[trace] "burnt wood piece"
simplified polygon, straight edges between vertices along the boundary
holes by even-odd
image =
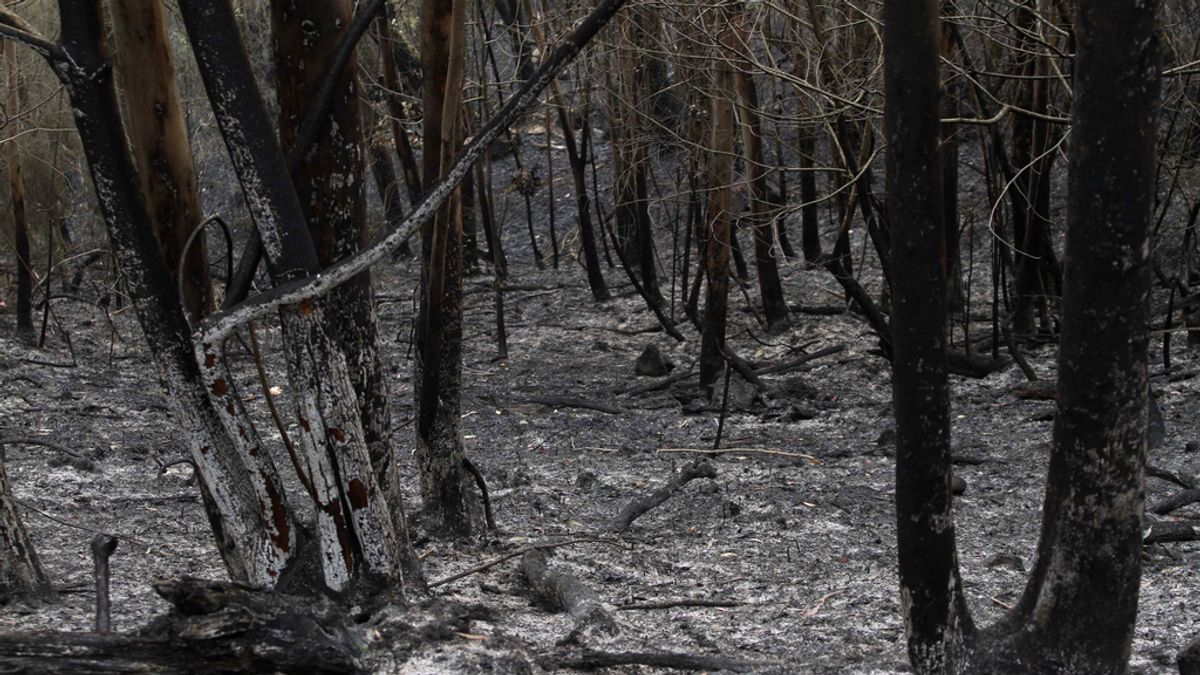
[[[738,673],[751,672],[761,672],[774,668],[781,668],[782,664],[748,661],[717,655],[700,655],[661,651],[653,652],[609,652],[593,650],[584,650],[576,653],[546,656],[540,659],[543,666],[549,669],[562,669],[593,670],[624,665],[643,665],[652,667],[694,671],[726,671]],[[1200,675],[1200,669],[1196,673]]]
[[[568,573],[551,569],[548,563],[548,553],[543,550],[530,550],[521,555],[521,567],[524,575],[537,595],[555,607],[563,609],[575,620],[576,628],[571,632],[576,633],[593,627],[609,635],[619,634],[619,627],[594,591],[575,576]]]
[[[618,533],[627,531],[635,520],[645,513],[663,503],[682,487],[696,478],[715,478],[717,474],[715,467],[704,458],[688,465],[679,473],[675,475],[664,485],[650,494],[632,501],[624,507],[609,527],[610,531]]]

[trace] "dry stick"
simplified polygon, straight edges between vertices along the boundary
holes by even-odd
[[[110,592],[111,571],[109,560],[117,545],[118,541],[115,537],[103,534],[97,534],[90,545],[94,560],[94,577],[96,592],[96,608],[95,629],[97,633],[109,633],[111,629],[111,615]]]
[[[747,454],[760,454],[774,456],[789,457],[805,459],[814,462],[820,462],[819,458],[809,454],[764,448],[742,447],[734,447],[735,448],[711,449],[673,448],[661,448],[656,451],[660,453],[684,453],[712,455],[734,454],[738,453]]]
[[[109,532],[67,521],[54,516],[33,506],[28,503],[18,499],[14,499],[14,502],[23,509],[34,512],[51,521],[67,527],[110,537],[115,539],[119,538],[129,542],[139,547],[149,548],[150,544],[144,541],[128,536],[114,534]]]
[[[484,510],[486,526],[489,530],[494,531],[496,526],[490,498],[485,479],[480,471],[471,460],[464,456],[461,461],[464,467],[473,477],[480,492]]]
[[[560,607],[573,617],[576,623],[573,634],[592,626],[610,635],[619,634],[619,626],[605,608],[595,591],[573,575],[564,572],[551,570],[548,564],[548,554],[542,550],[531,550],[521,555],[521,569],[536,593],[556,606]]]
[[[543,667],[558,669],[565,668],[583,670],[592,670],[624,665],[644,665],[654,667],[698,671],[709,671],[752,672],[778,667],[782,664],[746,661],[722,656],[699,655],[670,652],[606,652],[594,650],[586,650],[577,654],[562,656],[546,656],[541,659]]]
[[[690,368],[687,370],[683,370],[670,376],[631,388],[622,393],[628,396],[635,396],[668,387],[673,384],[695,376],[697,373]]]
[[[66,455],[81,462],[93,464],[93,462],[80,453],[62,445],[49,441],[32,437],[8,437],[6,438],[0,438],[0,446],[9,444],[14,445],[30,445],[44,447]]]
[[[485,571],[511,559],[521,556],[529,551],[540,550],[548,550],[565,546],[583,543],[596,543],[612,545],[619,545],[619,543],[609,539],[590,537],[582,537],[558,542],[548,542],[529,545],[463,571],[429,583],[427,588],[434,588]]]
[[[834,345],[817,351],[787,362],[761,368],[756,370],[755,373],[760,376],[785,372],[798,368],[818,358],[842,352],[845,348],[845,345]]]
[[[253,321],[249,325],[249,333],[254,364],[266,404],[302,486],[315,505],[320,501],[310,475],[305,471],[294,444],[278,411],[271,393],[268,378],[262,361],[261,352],[256,330]]]
[[[718,427],[713,446],[714,450],[719,449],[722,438],[729,405],[729,388],[732,369],[727,367],[725,371],[722,400],[722,405],[718,423]]]
[[[666,333],[679,342],[684,342],[685,339],[675,326],[663,313],[661,308],[650,295],[648,291],[638,279],[627,259],[625,254],[616,238],[615,233],[609,224],[603,221],[599,224],[607,233],[608,237],[611,241],[613,250],[617,255],[622,267],[635,289],[654,314]]]
[[[624,507],[608,529],[613,532],[620,533],[627,531],[637,518],[669,499],[672,495],[689,482],[697,478],[715,478],[717,474],[715,467],[705,459],[700,459],[686,466],[680,473],[676,474],[664,485],[650,494],[632,501]]]
[[[1200,489],[1186,489],[1153,505],[1149,509],[1150,512],[1159,515],[1165,515],[1185,506],[1195,503],[1200,502]]]
[[[591,410],[607,414],[618,415],[626,412],[620,407],[568,396],[533,396],[519,399],[519,402],[523,402],[557,408],[575,408]]]
[[[711,599],[694,599],[684,598],[680,599],[647,602],[641,603],[631,603],[618,606],[617,609],[622,611],[637,610],[657,610],[681,607],[715,607],[719,608],[744,606],[750,603],[742,601]]]

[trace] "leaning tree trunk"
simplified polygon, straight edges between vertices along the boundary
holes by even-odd
[[[275,586],[296,554],[296,529],[279,478],[267,453],[259,453],[252,434],[239,438],[226,433],[226,423],[236,426],[239,409],[225,410],[227,387],[211,388],[200,371],[182,307],[159,248],[141,193],[141,184],[128,149],[108,63],[101,47],[103,23],[96,0],[60,0],[61,44],[43,53],[63,83],[77,113],[75,119],[105,224],[124,277],[126,289],[160,373],[174,419],[199,471],[206,512],[227,570],[234,580],[264,586]]]
[[[6,130],[11,137],[5,144],[10,192],[13,214],[13,239],[16,256],[16,309],[17,331],[25,339],[32,339],[34,331],[32,319],[32,287],[31,260],[28,217],[25,199],[25,192],[17,128]],[[15,50],[11,41],[5,41],[3,52],[7,62],[8,82],[6,105],[10,121],[18,121],[22,103],[19,84]]]
[[[462,250],[461,201],[457,195],[444,204],[422,230],[423,283],[417,328],[418,354],[414,370],[416,417],[416,458],[420,470],[423,502],[434,529],[444,534],[469,535],[481,527],[481,514],[464,464],[467,460],[461,431],[462,343]],[[465,34],[466,0],[422,0],[422,57],[424,77],[424,184],[431,185],[444,176],[462,141],[460,110],[465,66]]]
[[[1004,626],[1014,658],[1024,658],[1034,671],[1124,672],[1130,654],[1139,589],[1148,380],[1147,362],[1151,261],[1149,227],[1153,203],[1158,110],[1160,106],[1159,55],[1155,2],[1124,0],[1103,4],[1079,2],[1076,19],[1078,50],[1076,57],[1069,175],[1068,231],[1064,260],[1063,324],[1058,363],[1058,402],[1041,533],[1035,565],[1022,599]]]
[[[884,5],[884,128],[887,141],[888,212],[891,218],[891,255],[893,291],[892,336],[893,403],[897,433],[896,474],[896,511],[901,605],[905,620],[910,662],[918,673],[957,673],[968,657],[972,624],[964,602],[957,564],[950,475],[949,393],[946,352],[946,305],[943,230],[940,199],[941,177],[938,152],[940,87],[939,76],[939,13],[937,0],[887,0]]]
[[[15,599],[35,603],[53,599],[55,594],[18,513],[4,465],[3,448],[0,446],[0,607]]]
[[[110,7],[117,50],[116,68],[124,93],[129,132],[150,216],[172,280],[181,290],[186,314],[194,323],[211,310],[213,306],[204,237],[199,235],[188,251],[179,282],[180,263],[189,240],[202,218],[196,175],[175,77],[174,60],[168,37],[162,0],[111,0]]]

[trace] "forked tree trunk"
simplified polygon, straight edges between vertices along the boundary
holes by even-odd
[[[888,211],[891,216],[891,259],[893,275],[892,360],[893,405],[897,431],[896,476],[896,510],[901,607],[905,619],[909,658],[915,670],[924,673],[956,673],[967,663],[972,625],[964,603],[957,562],[950,476],[949,386],[946,353],[946,271],[943,265],[944,230],[941,219],[941,174],[938,154],[940,89],[939,74],[939,9],[937,0],[887,0],[884,5],[884,131],[888,144],[887,163]]]
[[[421,477],[423,503],[434,530],[450,535],[469,535],[481,528],[481,510],[464,464],[466,458],[461,429],[462,305],[462,247],[461,202],[457,195],[444,204],[422,230],[423,279],[417,329],[418,353],[414,369],[416,417],[416,458]],[[421,19],[422,46],[421,51],[424,76],[424,183],[434,184],[445,174],[461,143],[460,113],[465,63],[465,34],[466,0],[423,0]]]
[[[339,592],[354,587],[368,592],[378,584],[406,580],[405,571],[411,569],[404,520],[381,490],[366,438],[347,360],[327,329],[328,301],[318,298],[280,309],[285,354],[292,389],[297,399],[301,458],[297,469],[308,476],[314,502],[323,581],[328,588]],[[320,272],[318,256],[280,147],[257,88],[228,0],[209,2],[185,0],[179,5],[209,98],[263,244],[268,269],[276,285]],[[198,344],[197,355],[211,388],[228,388],[220,344]]]
[[[55,593],[34,549],[19,515],[4,465],[3,448],[0,448],[0,607],[15,599],[37,604],[55,598]]]
[[[225,410],[227,386],[210,389],[199,368],[185,316],[158,245],[141,194],[141,184],[128,150],[109,67],[101,46],[103,23],[96,0],[60,0],[61,52],[45,55],[66,89],[77,114],[75,119],[97,194],[98,203],[125,279],[125,286],[157,365],[175,421],[199,471],[205,508],[226,568],[234,580],[264,586],[275,586],[297,552],[296,527],[279,480],[267,453],[258,453],[254,436],[234,437],[226,433],[226,421],[236,426],[238,409]]]
[[[6,158],[13,215],[13,239],[16,258],[16,309],[17,331],[24,339],[32,340],[34,331],[32,319],[32,292],[31,257],[28,219],[17,129],[9,130],[10,139],[5,143]],[[6,40],[3,46],[4,59],[7,64],[8,81],[6,105],[11,121],[19,122],[22,103],[14,43]]]
[[[193,324],[213,308],[204,236],[200,234],[191,245],[183,269],[183,283],[179,282],[180,261],[188,241],[202,218],[196,175],[175,77],[174,58],[170,47],[161,0],[114,0],[109,4],[117,49],[116,70],[124,92],[129,132],[150,216],[171,277],[181,290],[186,313]]]

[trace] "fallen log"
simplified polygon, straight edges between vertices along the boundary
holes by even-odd
[[[623,508],[610,526],[608,530],[619,533],[627,531],[635,519],[664,502],[685,485],[696,478],[715,478],[717,474],[715,467],[705,459],[700,459],[690,464],[679,473],[675,475],[664,485],[650,494],[630,502]]]
[[[575,576],[568,573],[550,569],[548,562],[548,554],[543,550],[530,550],[521,555],[521,570],[537,595],[555,607],[565,610],[575,621],[574,635],[593,627],[609,635],[619,634],[619,627],[594,591]]]

